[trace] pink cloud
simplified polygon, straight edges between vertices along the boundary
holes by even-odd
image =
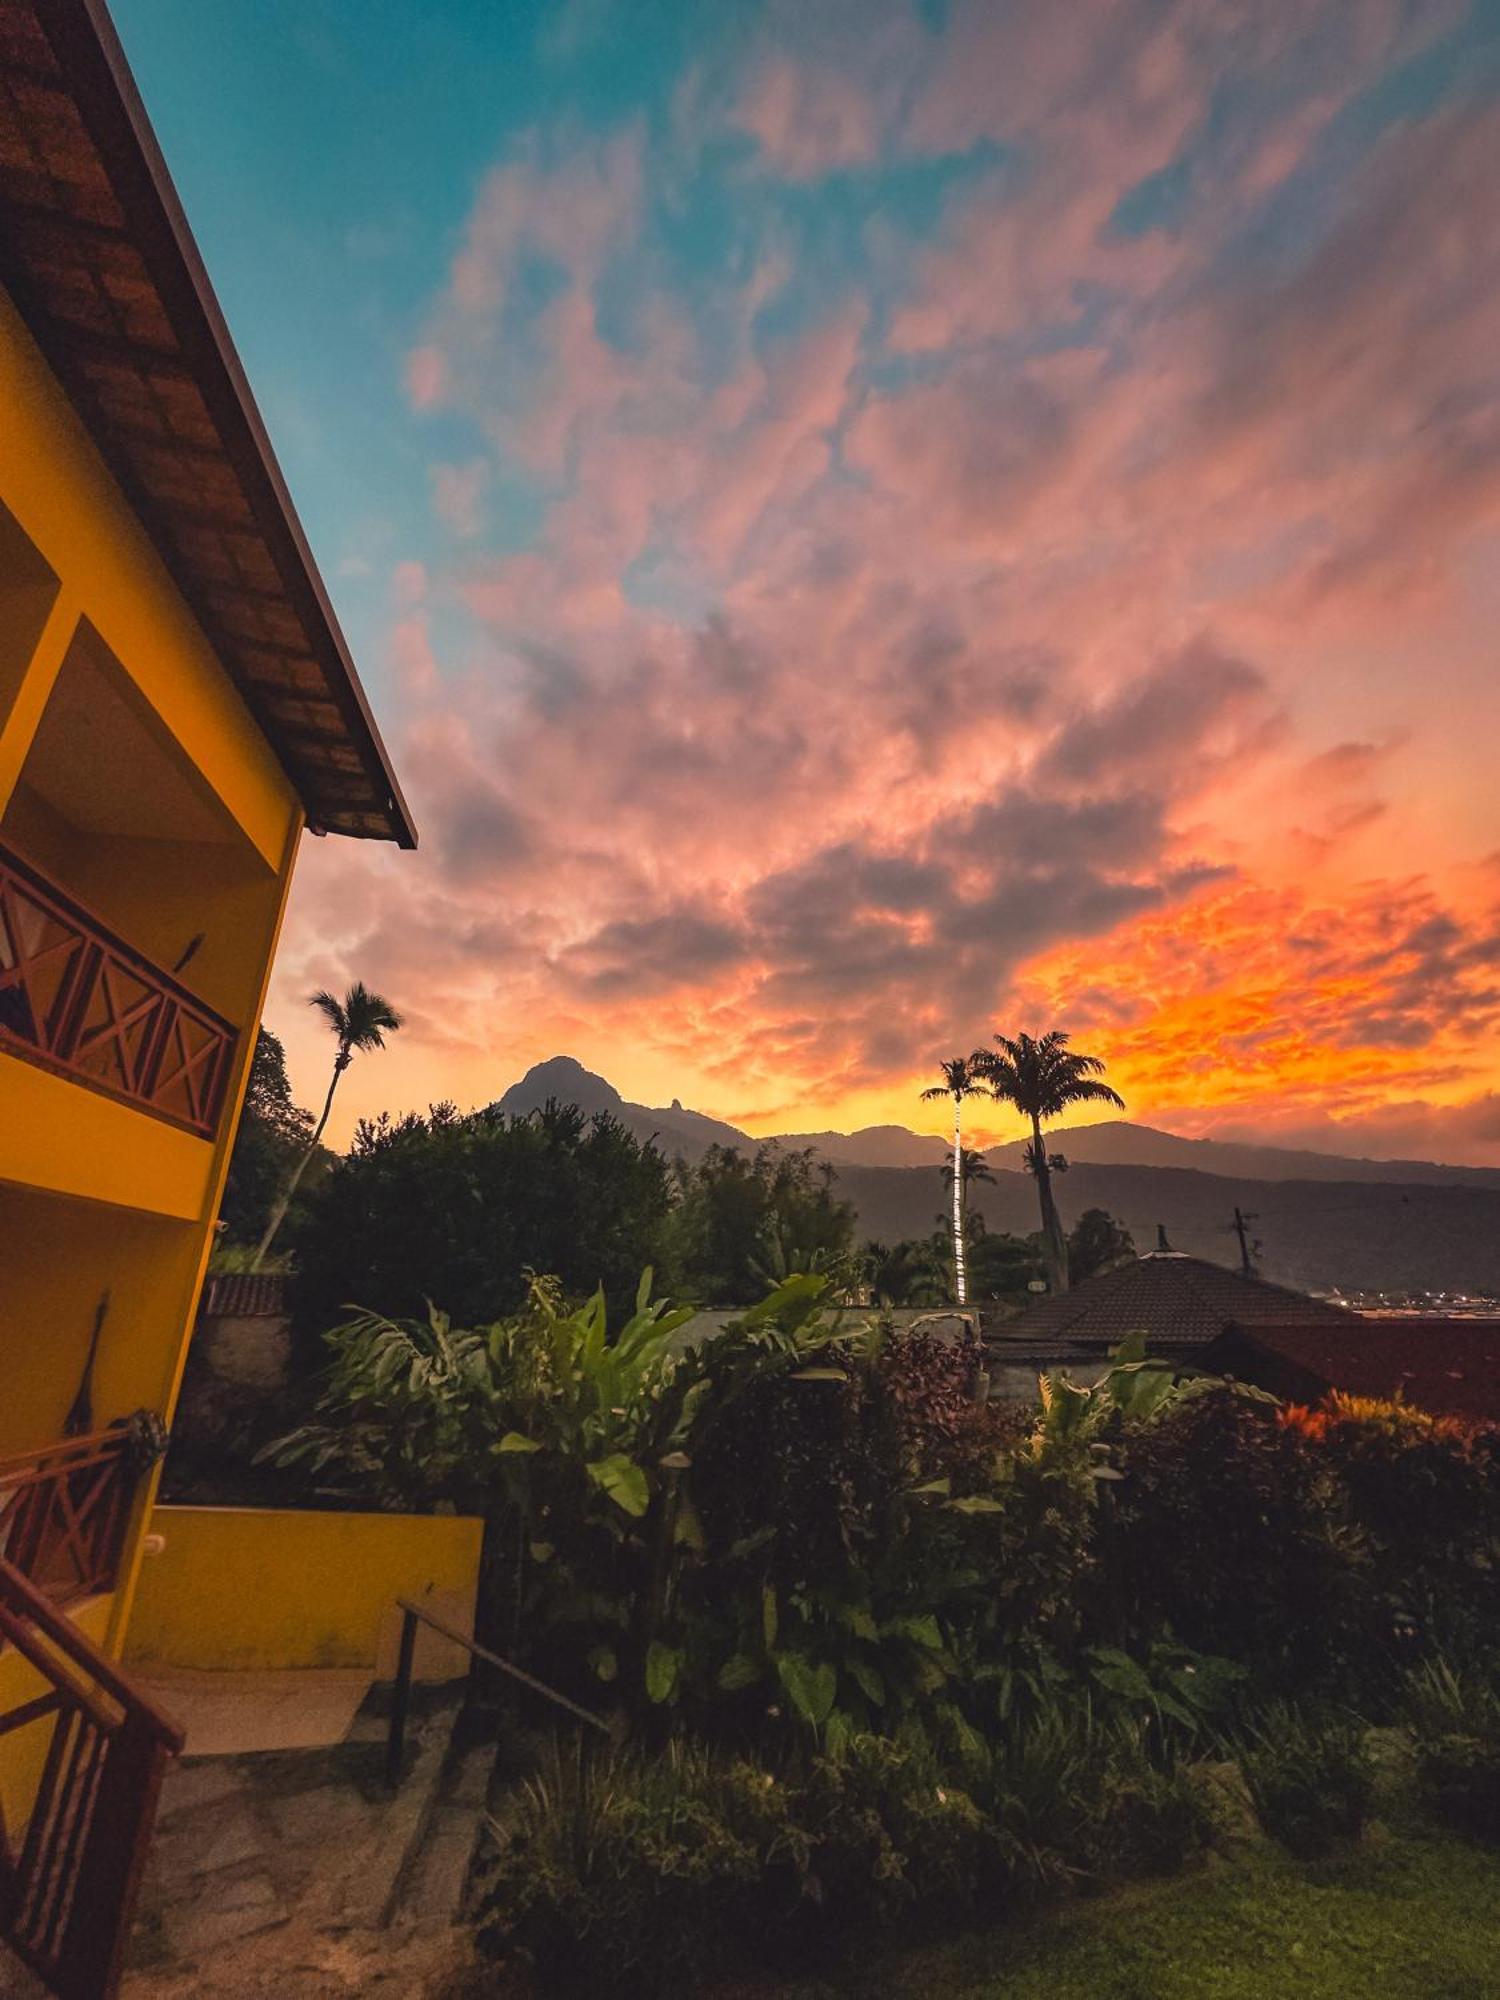
[[[799,61],[761,51],[737,100],[703,81],[667,138],[538,136],[489,175],[408,373],[412,399],[474,429],[432,472],[435,517],[452,538],[425,575],[398,582],[390,650],[408,708],[402,762],[426,836],[420,873],[342,862],[338,889],[298,901],[287,981],[356,969],[419,1006],[411,1040],[430,1072],[470,1079],[588,1034],[584,1055],[681,1063],[703,1094],[896,1092],[931,1055],[1013,1004],[1096,1022],[1149,1099],[1185,1106],[1206,1075],[1343,1119],[1375,1116],[1381,1100],[1476,1096],[1497,1012],[1490,898],[1463,873],[1482,839],[1471,814],[1434,824],[1491,700],[1466,562],[1497,520],[1500,223],[1489,172],[1500,128],[1483,105],[1410,121],[1371,149],[1307,242],[1251,269],[1235,231],[1309,156],[1357,82],[1410,43],[1393,12],[1358,4],[1337,33],[1278,3],[1263,10],[955,8],[953,36],[857,34]],[[756,137],[755,185],[999,144],[1004,160],[961,177],[928,250],[882,269],[892,297],[837,290],[773,339],[765,327],[805,254],[776,230],[718,281],[707,313],[675,289],[649,225],[650,198],[716,118]],[[1182,221],[1129,237],[1113,223],[1119,200],[1196,140],[1231,43],[1254,78],[1306,71],[1298,102],[1194,168]],[[540,520],[524,550],[485,546],[489,470],[533,476]],[[425,611],[433,600],[468,615],[463,657],[435,662]],[[520,312],[519,276],[539,257],[554,274],[543,303]],[[616,281],[624,258],[634,279],[624,333]]]

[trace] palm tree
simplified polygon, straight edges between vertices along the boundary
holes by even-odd
[[[400,1030],[404,1019],[384,997],[368,990],[359,980],[348,988],[342,1001],[324,989],[310,996],[309,1004],[321,1012],[337,1040],[337,1050],[321,1116],[285,1185],[258,1246],[251,1269],[259,1270],[285,1217],[307,1165],[316,1152],[329,1118],[337,1085],[356,1053],[383,1048],[385,1035]]]
[[[954,1106],[953,1230],[956,1302],[961,1306],[967,1304],[967,1284],[964,1239],[963,1189],[965,1159],[961,1132],[962,1105],[966,1098],[981,1094],[986,1085],[974,1068],[975,1058],[959,1056],[940,1063],[944,1081],[921,1092],[923,1102],[951,1096]]]
[[[1052,1192],[1051,1175],[1057,1162],[1048,1157],[1041,1127],[1076,1103],[1103,1102],[1124,1110],[1124,1099],[1100,1079],[1106,1067],[1102,1059],[1068,1050],[1068,1034],[1054,1030],[1037,1039],[1023,1033],[1013,1039],[996,1034],[997,1051],[978,1050],[970,1062],[971,1071],[998,1101],[1008,1103],[1031,1122],[1032,1136],[1025,1153],[1025,1163],[1037,1182],[1049,1283],[1055,1292],[1068,1287],[1068,1263],[1066,1242]]]

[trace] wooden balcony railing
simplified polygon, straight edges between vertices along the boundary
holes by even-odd
[[[12,850],[0,845],[0,1046],[205,1136],[213,1136],[229,1079],[236,1036],[234,1028],[118,937]]]
[[[42,1776],[23,1829],[8,1829],[0,1819],[0,1937],[59,2000],[114,2000],[167,1760],[183,1749],[184,1735],[12,1564],[0,1557],[0,1641],[15,1648],[33,1668],[42,1691],[0,1717],[0,1738],[18,1728],[51,1723]]]
[[[63,1605],[114,1587],[133,1496],[143,1463],[127,1425],[58,1443],[0,1461],[0,1555],[55,1604]]]

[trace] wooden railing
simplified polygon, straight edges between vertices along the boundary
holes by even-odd
[[[64,1604],[113,1588],[140,1468],[127,1425],[119,1424],[106,1431],[67,1440],[0,1461],[0,1555],[55,1604]]]
[[[0,1718],[0,1737],[20,1728],[51,1723],[40,1783],[25,1824],[13,1837],[0,1818],[0,1937],[59,2000],[111,2000],[117,1990],[166,1763],[183,1749],[184,1735],[11,1563],[0,1557],[0,1643],[13,1647],[32,1666],[43,1690]]]
[[[117,936],[15,852],[0,845],[0,1046],[205,1136],[213,1136],[228,1084],[236,1036],[234,1028]]]

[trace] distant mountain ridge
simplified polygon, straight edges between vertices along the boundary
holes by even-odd
[[[1256,1181],[1386,1182],[1407,1185],[1465,1185],[1500,1189],[1500,1169],[1448,1165],[1431,1161],[1379,1160],[1238,1142],[1186,1138],[1122,1118],[1049,1130],[1049,1146],[1079,1164],[1169,1168]],[[765,1142],[731,1124],[681,1106],[651,1107],[625,1100],[613,1085],[568,1055],[536,1064],[497,1101],[501,1110],[523,1114],[539,1108],[549,1099],[578,1105],[585,1112],[611,1111],[642,1140],[654,1137],[664,1152],[695,1160],[713,1143],[751,1149]],[[942,1166],[950,1148],[946,1137],[887,1123],[850,1132],[818,1131],[774,1135],[775,1143],[790,1149],[811,1147],[836,1165],[888,1169]],[[1023,1140],[989,1148],[984,1157],[995,1170],[1022,1171]]]
[[[1230,1227],[1236,1205],[1251,1215],[1264,1276],[1302,1289],[1419,1289],[1500,1288],[1500,1171],[1434,1163],[1348,1159],[1307,1151],[1187,1139],[1122,1119],[1053,1131],[1049,1142],[1071,1162],[1056,1184],[1060,1209],[1069,1226],[1085,1207],[1104,1207],[1131,1230],[1140,1249],[1155,1244],[1157,1225],[1165,1226],[1173,1247],[1231,1265],[1238,1252]],[[879,1125],[851,1134],[821,1132],[778,1135],[778,1145],[812,1146],[834,1165],[840,1193],[856,1207],[861,1235],[890,1241],[926,1234],[941,1223],[945,1199],[937,1171],[948,1151],[942,1136]],[[695,1161],[714,1143],[750,1151],[761,1143],[735,1126],[681,1106],[651,1107],[626,1101],[613,1085],[569,1056],[538,1064],[498,1099],[498,1109],[524,1115],[552,1100],[614,1115],[642,1140],[653,1140],[668,1155]],[[1036,1195],[1017,1142],[989,1151],[995,1183],[975,1186],[974,1201],[992,1228],[1026,1233],[1037,1227]]]
[[[756,1142],[736,1127],[683,1107],[678,1102],[667,1108],[654,1108],[626,1101],[612,1084],[570,1056],[559,1056],[536,1065],[502,1095],[495,1108],[521,1116],[542,1108],[549,1100],[574,1105],[589,1115],[609,1111],[642,1141],[654,1140],[664,1153],[695,1161],[714,1144],[753,1149]]]

